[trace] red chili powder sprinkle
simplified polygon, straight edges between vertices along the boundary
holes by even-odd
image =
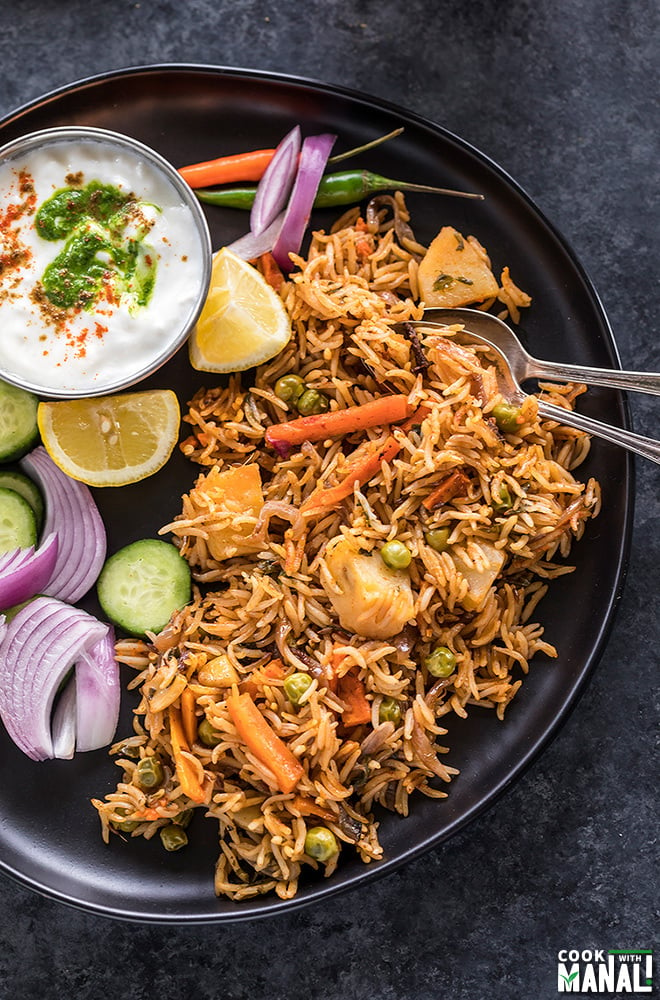
[[[24,169],[18,173],[18,187],[21,200],[7,205],[0,212],[0,235],[2,236],[3,248],[0,254],[0,279],[10,272],[17,272],[32,260],[32,251],[21,242],[19,230],[14,226],[18,220],[25,215],[33,214],[36,208],[36,194],[32,177]]]

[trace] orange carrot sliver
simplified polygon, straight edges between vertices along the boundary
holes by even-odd
[[[205,793],[189,760],[184,757],[182,752],[191,752],[186,739],[181,719],[181,713],[174,706],[170,706],[169,713],[171,743],[177,778],[184,794],[193,801],[200,803],[205,800]]]
[[[367,454],[362,456],[349,466],[349,470],[340,483],[327,489],[317,489],[301,507],[301,513],[305,515],[320,515],[329,510],[333,509],[342,501],[353,494],[355,484],[362,486],[371,480],[381,469],[382,462],[389,463],[396,455],[401,447],[399,443],[393,436],[389,436],[383,443],[377,445]]]
[[[422,505],[428,510],[431,511],[442,504],[447,502],[454,497],[465,491],[469,485],[469,479],[461,470],[455,470],[442,480],[438,486],[422,501]]]
[[[270,680],[275,679],[282,680],[285,675],[284,668],[281,659],[274,659],[264,666],[254,671],[251,677],[241,682],[239,686],[240,693],[248,693],[252,699],[257,697],[262,693],[264,685]]]
[[[271,252],[266,252],[258,258],[264,278],[273,289],[278,292],[284,282],[284,276],[273,256]]]
[[[427,402],[422,402],[419,407],[415,410],[405,422],[399,425],[401,430],[407,433],[414,427],[421,424],[427,415],[431,414],[432,408]]]
[[[182,167],[178,172],[191,187],[196,188],[247,181],[257,181],[261,179],[274,154],[275,149],[261,149],[249,152],[230,155]]]
[[[237,694],[233,693],[226,700],[227,709],[240,739],[262,764],[272,772],[279,788],[285,794],[294,790],[304,773],[302,766],[287,746],[274,731],[261,713],[248,693]]]
[[[191,745],[197,737],[197,722],[195,710],[196,704],[196,698],[194,692],[189,688],[185,688],[181,695],[181,715],[183,731],[188,745]]]
[[[142,820],[153,821],[162,818],[158,811],[151,807],[145,807],[139,814],[139,818]]]
[[[290,804],[293,808],[303,816],[315,816],[324,819],[329,822],[337,822],[338,817],[334,813],[319,806],[310,797],[299,795],[295,795]]]
[[[375,399],[366,403],[331,412],[316,414],[271,426],[266,433],[266,441],[278,450],[284,450],[307,441],[321,441],[329,437],[341,436],[360,430],[397,423],[404,420],[410,415],[412,408],[404,394],[393,394]]]
[[[342,723],[346,726],[354,726],[367,723],[371,720],[371,705],[366,698],[364,685],[355,673],[350,672],[339,679],[337,692],[340,699],[346,703],[346,708],[341,717]]]

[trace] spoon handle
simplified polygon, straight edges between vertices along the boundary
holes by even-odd
[[[577,381],[592,385],[606,386],[615,388],[632,390],[651,394],[660,395],[660,373],[631,372],[608,369],[603,369],[545,361],[541,361],[535,358],[529,358],[526,377],[545,378],[562,381]]]
[[[612,443],[623,447],[643,457],[660,464],[660,442],[601,422],[574,411],[569,411],[546,402],[541,399],[538,403],[538,411],[541,416],[571,426]]]

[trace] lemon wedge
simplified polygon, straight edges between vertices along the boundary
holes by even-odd
[[[52,460],[69,476],[92,486],[121,486],[139,481],[159,470],[169,458],[177,441],[180,423],[180,410],[176,395],[170,390],[149,391],[57,402],[41,402],[38,407],[37,420],[43,443]]]
[[[291,323],[283,302],[257,269],[227,249],[223,248],[214,255],[209,293],[198,321],[189,341],[189,353],[192,366],[197,370],[217,372],[234,372],[246,370],[273,358],[285,347],[291,337]]]

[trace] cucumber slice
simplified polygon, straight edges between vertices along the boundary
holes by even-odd
[[[0,462],[11,461],[22,457],[37,442],[39,435],[37,420],[37,412],[38,400],[36,396],[22,389],[0,380]]]
[[[44,516],[44,502],[41,492],[34,482],[17,469],[0,469],[0,488],[6,488],[14,491],[24,498],[34,511],[38,533],[41,529]]]
[[[37,531],[35,514],[26,500],[13,490],[5,488],[0,488],[0,554],[12,551],[18,548],[27,548],[36,544],[37,538]]]
[[[98,601],[108,619],[125,631],[136,636],[143,636],[147,631],[157,633],[163,629],[173,612],[185,606],[191,599],[191,573],[188,565],[174,545],[160,540],[146,539],[131,544],[121,549],[107,560],[97,582]]]

